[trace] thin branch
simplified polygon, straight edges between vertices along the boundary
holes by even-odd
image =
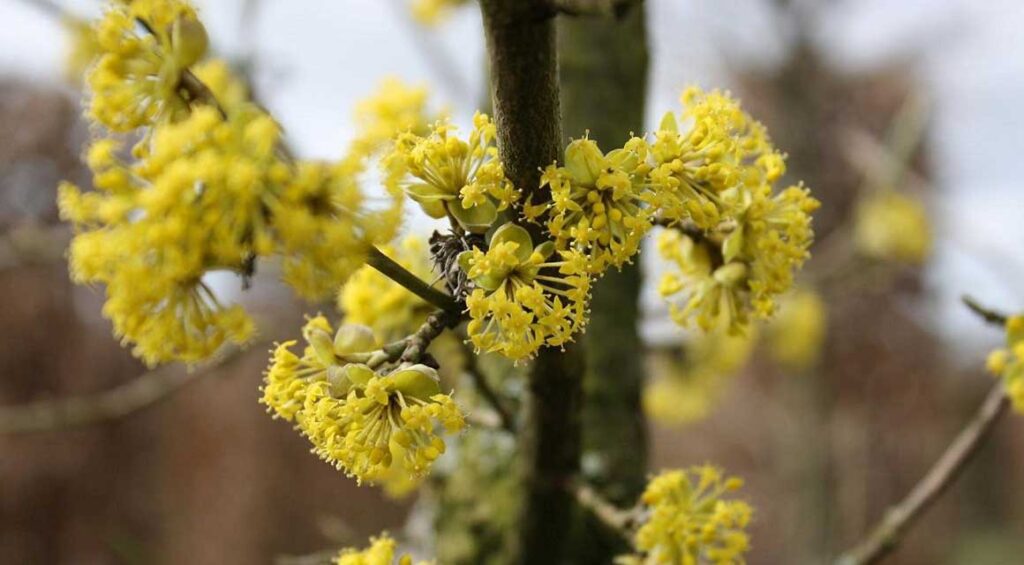
[[[492,387],[483,373],[477,361],[477,357],[470,348],[466,347],[467,354],[465,371],[470,377],[479,395],[493,410],[499,420],[501,428],[511,433],[516,433],[516,423],[511,411],[507,407],[496,390]]]
[[[551,0],[551,6],[555,11],[564,15],[586,17],[610,17],[618,19],[624,17],[630,9],[643,2],[643,0]]]
[[[993,429],[995,424],[1006,410],[1008,402],[1002,383],[998,382],[992,389],[973,418],[961,431],[934,465],[903,501],[889,509],[882,520],[862,542],[836,560],[836,565],[865,565],[877,563],[896,548],[908,531],[939,496],[947,490],[960,475]]]
[[[0,434],[10,434],[51,431],[82,427],[122,418],[148,407],[168,397],[190,383],[217,370],[222,370],[243,357],[244,352],[253,350],[234,349],[204,367],[191,370],[169,365],[148,372],[128,382],[98,394],[33,402],[27,404],[0,408]]]
[[[390,258],[375,247],[371,247],[368,255],[367,262],[370,266],[424,300],[450,314],[458,315],[462,311],[462,307],[450,296],[434,288]]]
[[[990,324],[1002,327],[1006,325],[1008,318],[1006,314],[988,308],[983,306],[972,297],[964,294],[961,298],[962,302],[972,311],[980,317],[986,322]]]
[[[612,530],[618,533],[628,542],[632,542],[634,529],[640,520],[640,513],[638,508],[628,509],[619,508],[605,499],[596,491],[588,485],[577,485],[574,492],[577,502],[584,508],[591,512],[600,522]]]

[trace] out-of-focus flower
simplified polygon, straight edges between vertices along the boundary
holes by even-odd
[[[744,563],[743,555],[749,550],[749,538],[745,531],[751,519],[752,509],[745,501],[727,499],[726,495],[740,489],[743,482],[737,478],[726,478],[719,469],[707,465],[690,469],[663,472],[651,480],[640,499],[650,513],[633,540],[637,554],[618,558],[618,562],[624,565],[693,565],[706,562],[718,565],[738,565]]]
[[[413,17],[421,24],[429,26],[434,26],[439,24],[450,15],[453,10],[463,5],[468,3],[468,0],[412,0],[411,8]]]
[[[434,308],[408,290],[369,266],[363,266],[354,273],[338,294],[338,308],[344,313],[347,323],[358,324],[368,326],[385,341],[392,341],[414,332]],[[397,247],[388,246],[381,249],[384,253],[422,280],[430,280],[434,278],[430,264],[426,244],[422,238],[415,236],[406,236]]]
[[[364,549],[350,548],[343,549],[333,560],[334,565],[413,565],[413,558],[407,554],[398,554],[396,541],[385,532],[379,536],[371,538],[369,547]],[[431,562],[419,561],[415,565],[431,565]]]
[[[767,334],[769,352],[778,363],[788,370],[798,372],[807,370],[816,363],[820,355],[827,327],[827,312],[823,299],[818,293],[808,289],[798,289],[783,297],[778,315],[769,323]]]
[[[97,24],[95,36],[102,55],[89,72],[87,81],[91,94],[89,114],[95,121],[116,132],[125,132],[163,121],[183,119],[188,114],[189,102],[183,98],[179,87],[182,74],[205,54],[208,44],[205,28],[196,17],[195,9],[185,0],[137,0],[129,3],[113,2],[109,4],[103,17]],[[140,22],[147,28],[140,31]]]
[[[987,367],[989,371],[998,377],[1002,378],[1007,394],[1011,400],[1015,409],[1019,413],[1024,414],[1024,315],[1010,316],[1005,326],[1006,334],[1006,347],[995,350],[989,356],[987,360]]]
[[[871,194],[863,198],[857,208],[855,218],[855,241],[858,250],[866,256],[876,259],[902,262],[915,265],[923,264],[930,255],[933,243],[930,221],[922,202],[908,195],[890,191]]]
[[[683,344],[682,353],[666,352],[654,353],[649,359],[652,377],[644,388],[643,403],[646,413],[653,419],[664,425],[682,425],[704,419],[714,407],[731,381],[731,377],[747,363],[757,339],[757,333],[753,327],[744,334],[730,334],[725,327],[718,327],[709,332],[695,334]]]

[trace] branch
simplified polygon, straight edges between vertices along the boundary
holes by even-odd
[[[379,272],[424,300],[450,314],[459,315],[463,308],[450,296],[434,288],[390,258],[375,247],[371,247],[367,259],[368,264]]]
[[[556,12],[571,16],[594,17],[611,17],[617,19],[623,18],[634,6],[641,4],[644,0],[551,0],[551,6]]]
[[[836,565],[866,565],[878,562],[896,548],[906,533],[941,494],[945,492],[960,475],[993,429],[994,425],[1007,408],[1008,400],[1001,382],[994,386],[973,418],[961,431],[934,465],[903,501],[889,509],[882,520],[863,541],[836,560]]]
[[[511,433],[516,433],[516,421],[497,392],[490,384],[478,364],[477,357],[470,347],[465,347],[467,365],[465,370],[473,382],[476,389],[480,396],[492,409],[498,418],[501,428]]]
[[[577,502],[584,508],[588,510],[603,524],[623,537],[628,543],[632,543],[634,529],[640,520],[640,513],[638,508],[626,510],[619,508],[605,499],[589,485],[578,485],[574,492]]]
[[[244,352],[252,350],[234,349],[202,368],[190,370],[168,365],[151,371],[105,392],[89,395],[34,402],[18,406],[0,407],[0,434],[9,434],[51,431],[88,426],[125,417],[165,399],[188,384],[216,370],[222,370],[243,357]]]
[[[961,298],[962,302],[972,311],[980,317],[986,322],[990,324],[1002,327],[1006,325],[1008,318],[1006,314],[984,307],[972,297],[964,294]]]

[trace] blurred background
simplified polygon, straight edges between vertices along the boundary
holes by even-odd
[[[918,480],[974,410],[992,381],[982,370],[984,355],[1002,339],[960,306],[964,292],[1002,310],[1020,310],[1024,198],[1015,161],[1024,142],[1024,117],[1017,102],[1024,97],[1024,5],[1015,0],[821,0],[646,0],[651,59],[646,123],[651,130],[689,84],[730,89],[790,156],[791,178],[805,180],[824,205],[814,218],[819,239],[802,281],[808,298],[798,310],[795,353],[778,355],[784,329],[766,327],[761,338],[738,344],[697,338],[674,328],[655,289],[661,265],[653,248],[644,253],[646,278],[642,324],[650,370],[651,470],[713,462],[747,479],[746,493],[755,507],[752,564],[822,563],[855,541]],[[67,71],[74,38],[53,7],[87,20],[100,12],[99,0],[0,0],[0,397],[0,563],[263,563],[356,542],[383,529],[403,529],[416,497],[396,500],[357,485],[309,453],[304,438],[267,416],[256,398],[269,343],[292,335],[305,314],[333,307],[299,303],[266,272],[242,298],[261,319],[260,341],[210,374],[179,374],[172,390],[131,414],[107,414],[91,425],[18,433],[4,432],[4,407],[113,390],[147,371],[113,340],[101,314],[102,290],[72,286],[62,252],[70,233],[56,218],[55,191],[60,179],[89,183],[78,156],[90,132],[81,117],[81,82]],[[465,125],[485,95],[483,40],[477,7],[468,3],[430,27],[414,21],[407,0],[209,0],[198,2],[216,52],[245,73],[259,98],[283,124],[293,148],[303,157],[337,158],[354,134],[353,108],[387,76],[430,87],[432,104]],[[1024,421],[1015,415],[1002,423],[965,476],[925,517],[888,564],[1011,565],[1024,562]],[[877,195],[899,194],[924,210],[932,237],[907,257],[872,256],[857,238],[859,212]],[[410,208],[410,231],[428,233],[433,224]]]

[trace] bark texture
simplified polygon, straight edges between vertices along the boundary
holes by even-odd
[[[632,505],[643,489],[647,467],[647,431],[640,401],[644,374],[641,339],[638,332],[639,296],[642,280],[639,254],[634,263],[618,271],[611,269],[595,284],[590,324],[586,336],[586,372],[583,385],[583,473],[588,483],[594,486],[605,499],[623,508]],[[606,152],[624,143],[631,133],[643,131],[648,62],[644,5],[635,5],[621,18],[560,18],[558,26],[563,127],[566,136],[579,138],[587,132]],[[589,517],[584,522],[577,541],[575,563],[607,563],[610,557],[628,549],[620,536]]]

